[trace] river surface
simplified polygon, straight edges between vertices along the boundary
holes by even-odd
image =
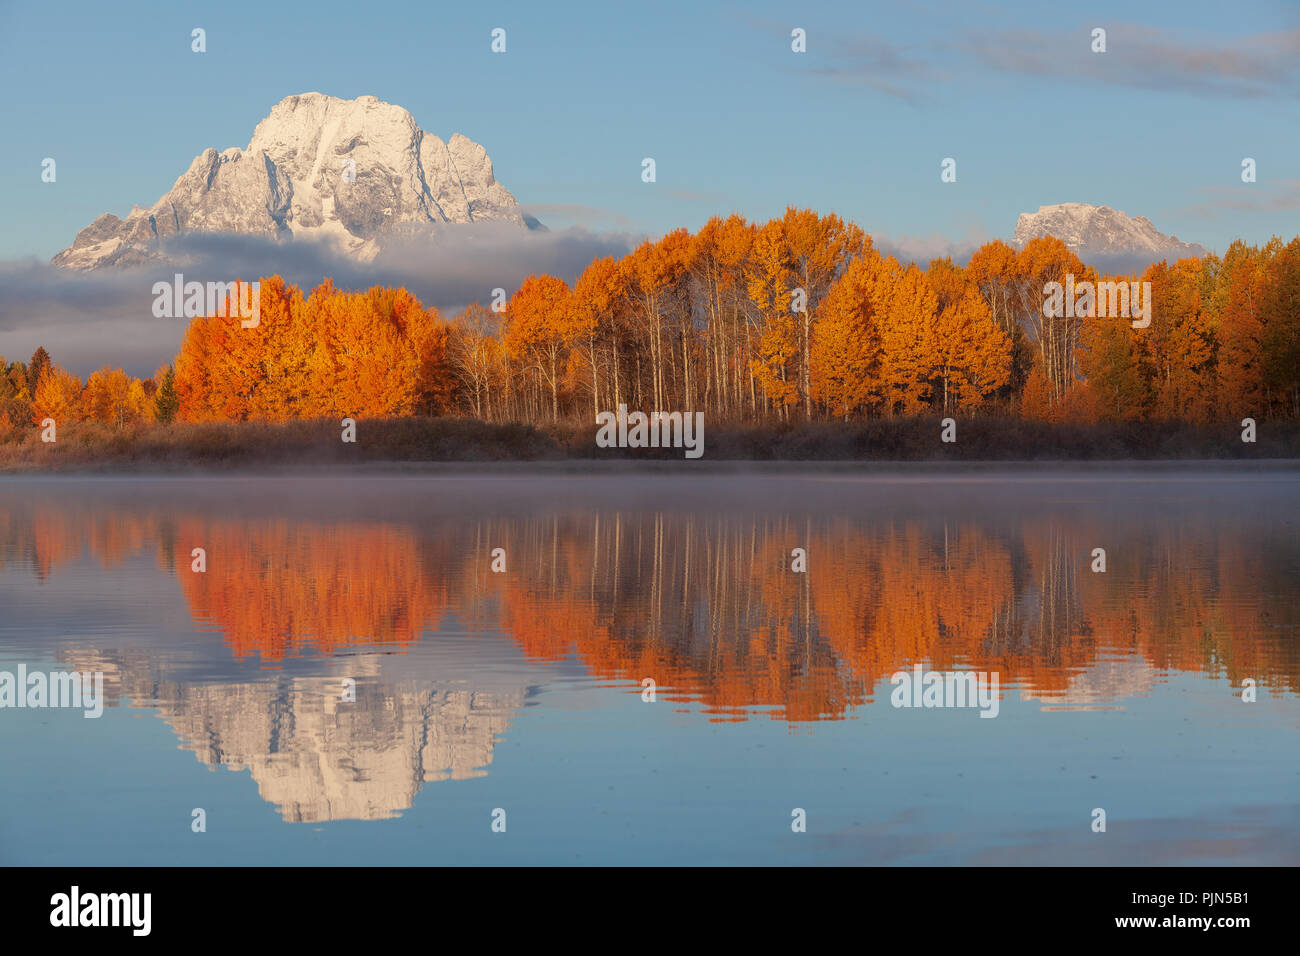
[[[74,707],[0,705],[0,864],[1300,864],[1300,472],[1060,471],[1027,473],[758,475],[191,477],[0,478],[0,673],[102,675],[102,716]]]

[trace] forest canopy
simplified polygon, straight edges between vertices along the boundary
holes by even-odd
[[[1235,241],[1224,254],[1154,263],[1140,275],[1101,276],[1054,237],[1034,239],[1018,249],[998,240],[981,246],[964,266],[939,258],[922,267],[881,255],[861,228],[834,215],[792,208],[763,225],[733,215],[644,242],[623,259],[597,258],[571,284],[550,275],[530,275],[498,311],[475,303],[449,321],[402,287],[344,292],[327,279],[307,295],[278,276],[260,279],[260,323],[245,329],[232,308],[191,321],[174,362],[143,380],[106,366],[80,381],[39,348],[28,362],[0,360],[0,437],[13,439],[50,417],[60,424],[93,421],[119,427],[152,423],[460,415],[492,422],[592,422],[597,412],[618,407],[702,411],[714,421],[755,424],[930,414],[1012,416],[1060,423],[1300,419],[1300,238],[1254,246]],[[1046,317],[1042,306],[1045,286],[1070,278],[1076,282],[1150,282],[1151,325],[1135,329],[1127,318]]]

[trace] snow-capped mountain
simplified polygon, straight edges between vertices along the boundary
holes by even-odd
[[[165,260],[163,246],[168,238],[197,233],[239,233],[275,238],[319,237],[337,240],[348,252],[361,258],[372,258],[384,234],[452,223],[503,221],[531,228],[514,197],[494,178],[492,163],[483,147],[457,132],[447,143],[421,129],[407,110],[366,95],[350,101],[314,92],[286,97],[258,124],[246,149],[204,150],[169,191],[149,209],[134,208],[125,220],[106,213],[79,232],[72,246],[52,258],[55,265],[84,270]]]
[[[1135,218],[1111,207],[1077,203],[1040,206],[1036,213],[1020,213],[1012,242],[1019,247],[1035,237],[1052,236],[1059,238],[1082,259],[1127,257],[1152,261],[1203,256],[1209,251],[1197,244],[1181,242],[1177,237],[1159,232],[1149,220],[1141,216]]]

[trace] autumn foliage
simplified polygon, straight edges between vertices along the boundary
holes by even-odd
[[[218,316],[196,319],[187,331],[175,366],[180,420],[193,422],[263,420],[272,421],[329,416],[382,417],[437,413],[448,410],[454,390],[453,376],[446,360],[448,332],[435,310],[427,310],[405,289],[374,288],[362,294],[339,291],[328,279],[305,299],[299,290],[276,276],[260,282],[260,322],[248,329],[240,321]]]
[[[307,296],[277,275],[260,280],[260,323],[245,329],[233,309],[191,322],[174,365],[143,381],[103,368],[84,383],[52,363],[42,348],[29,364],[0,362],[0,438],[48,418],[123,426],[157,421],[206,422],[461,414],[491,422],[588,422],[605,409],[702,410],[715,422],[772,423],[933,415],[1022,417],[1050,422],[1211,422],[1300,419],[1300,238],[1253,247],[1237,241],[1222,255],[1155,263],[1138,276],[1100,276],[1056,238],[1036,238],[1018,250],[998,240],[980,247],[963,267],[943,258],[922,266],[882,254],[858,225],[792,207],[781,217],[759,225],[734,215],[644,242],[622,259],[597,259],[570,283],[549,275],[529,275],[507,301],[471,305],[449,323],[405,289],[338,290],[328,278]],[[1120,280],[1151,283],[1151,325],[1135,329],[1127,318],[1050,318],[1043,315],[1044,286],[1068,276],[1079,282]]]

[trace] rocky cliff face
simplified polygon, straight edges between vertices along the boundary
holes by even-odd
[[[447,143],[423,131],[406,110],[366,95],[351,101],[309,92],[284,99],[257,125],[247,149],[204,150],[164,197],[148,209],[134,208],[125,220],[107,213],[79,232],[72,246],[53,257],[53,264],[79,270],[165,261],[164,246],[168,238],[195,233],[235,233],[275,238],[320,237],[336,240],[351,254],[369,259],[386,233],[472,222],[501,221],[527,227],[517,201],[494,177],[492,163],[482,146],[457,133]]]

